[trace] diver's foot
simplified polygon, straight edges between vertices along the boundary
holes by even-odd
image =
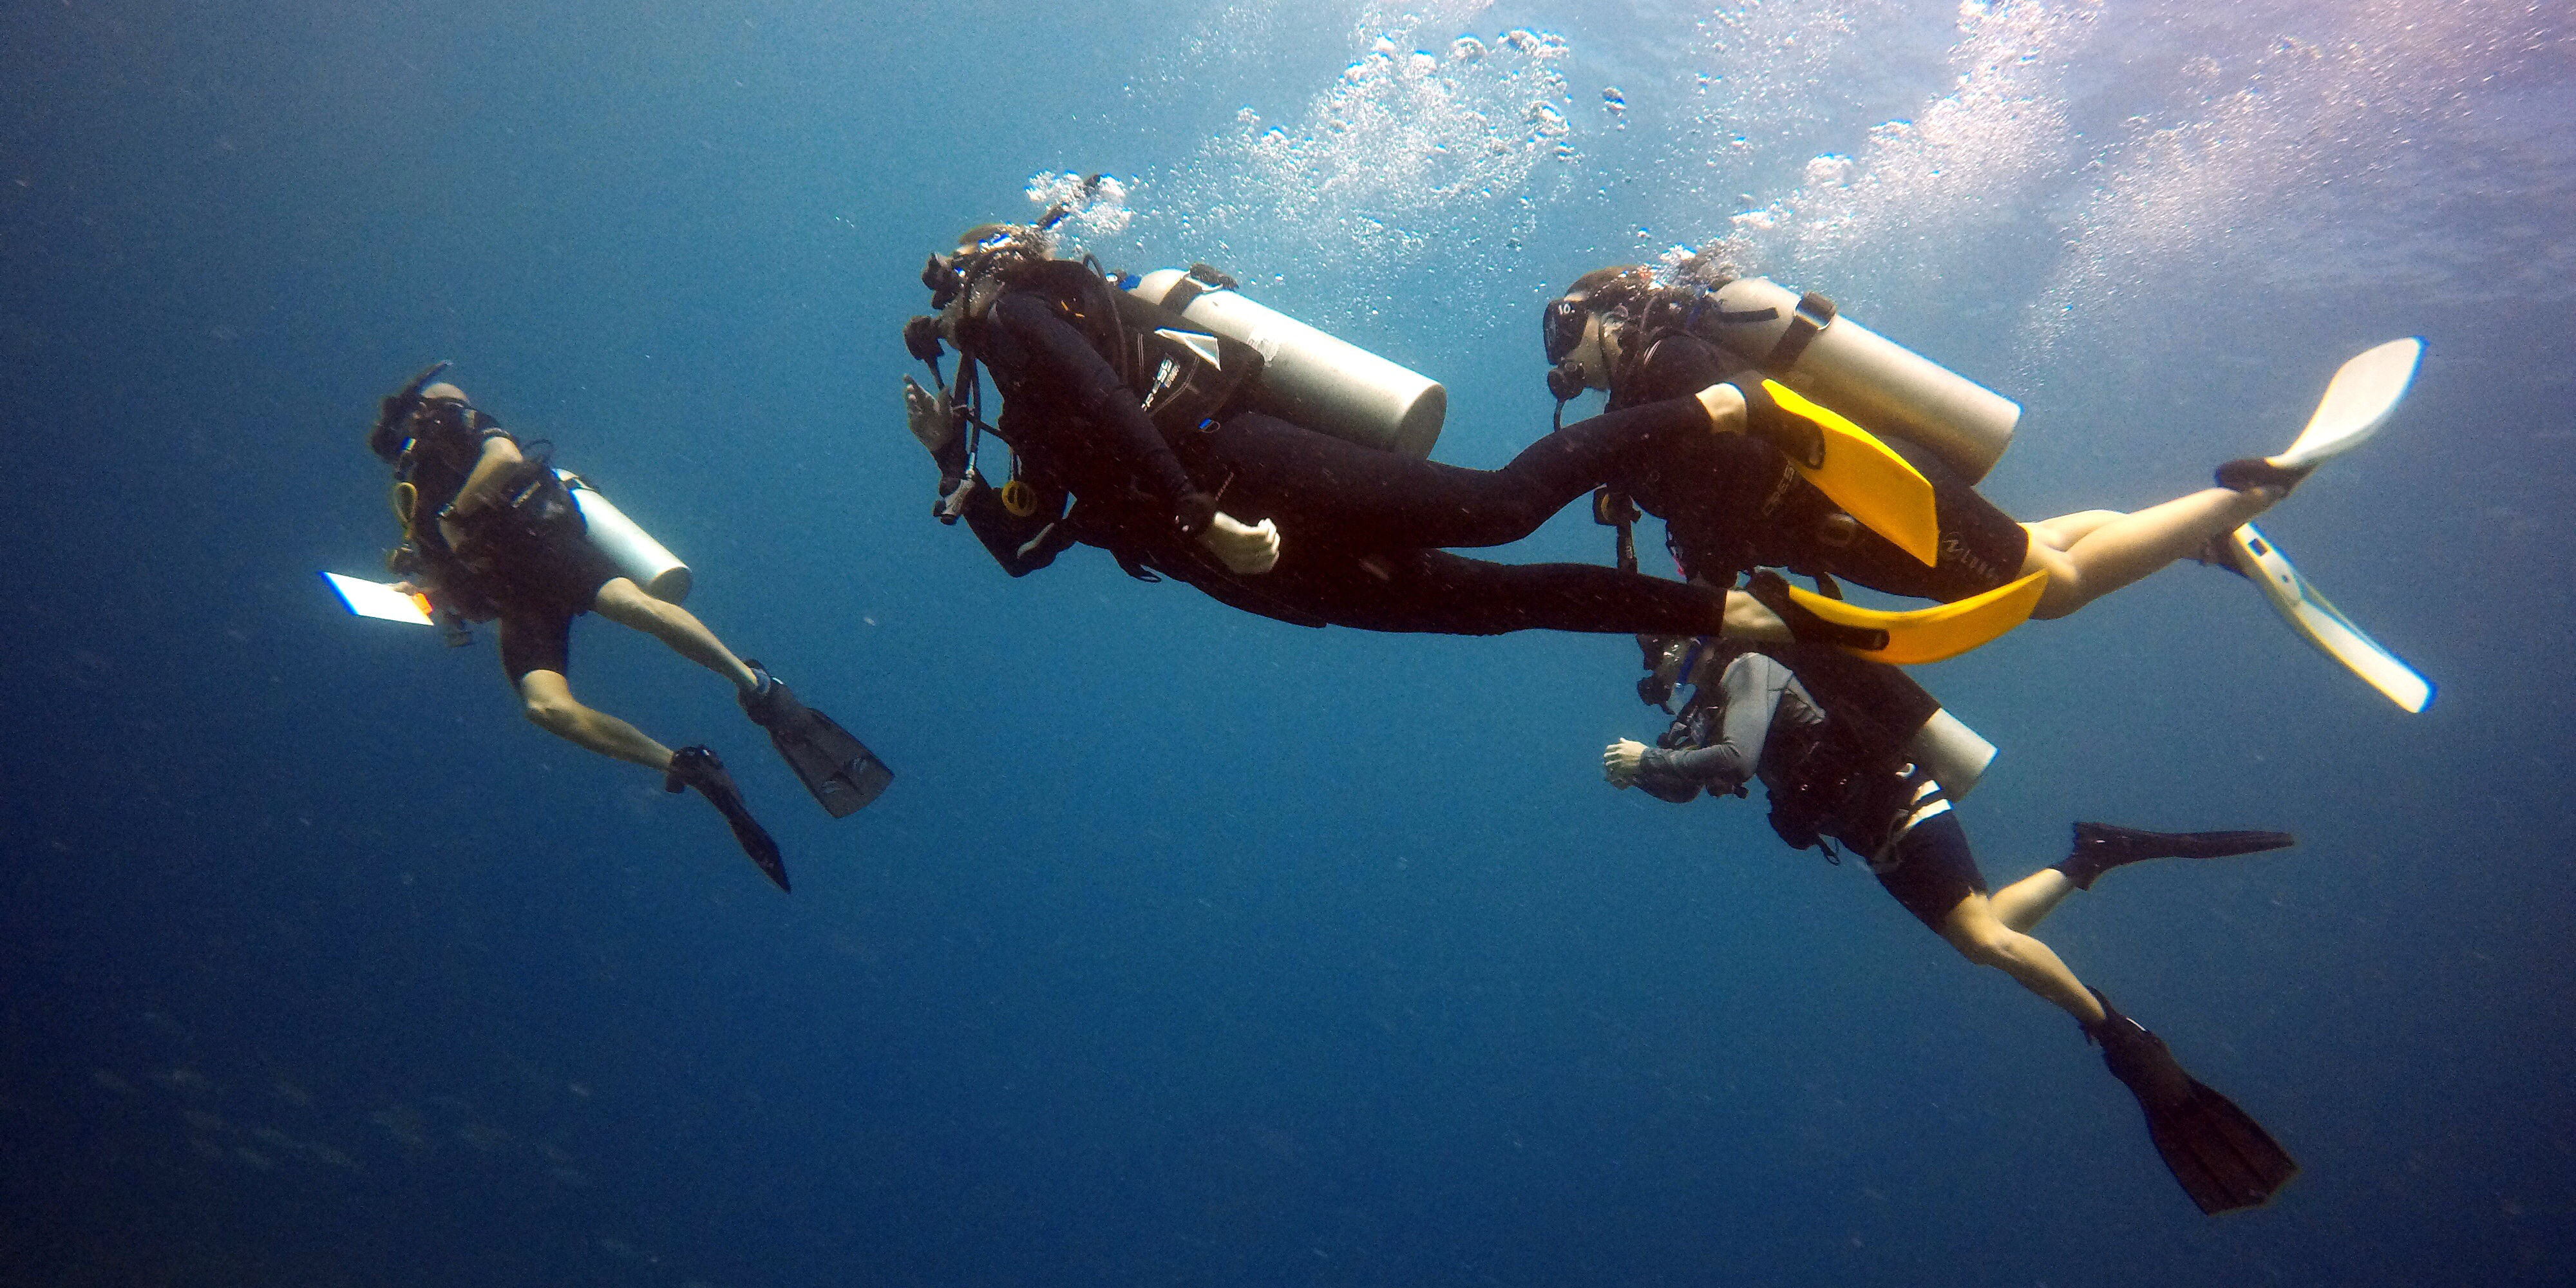
[[[2235,561],[2232,532],[2220,532],[2211,536],[2201,547],[2183,558],[2243,577],[2247,576]]]
[[[1795,641],[1828,644],[1851,650],[1878,652],[1888,648],[1889,634],[1886,630],[1848,625],[1827,621],[1791,597],[1786,579],[1770,569],[1760,569],[1750,578],[1743,592],[1776,617]]]
[[[721,813],[744,853],[783,891],[790,887],[779,846],[751,815],[739,791],[717,754],[704,745],[682,747],[674,752],[666,774],[665,791],[676,795],[693,788]]]
[[[766,728],[771,726],[792,707],[793,698],[787,687],[757,661],[746,658],[743,663],[755,677],[755,686],[748,690],[737,690],[737,702],[753,722]]]
[[[2080,821],[2073,824],[2073,841],[2068,858],[2054,865],[2078,889],[2089,891],[2096,880],[2110,869],[2145,860],[2165,858],[2221,858],[2285,848],[2296,843],[2292,834],[2268,831],[2224,831],[2166,834]]]
[[[2276,488],[2284,497],[2315,469],[2314,464],[2287,468],[2277,465],[2267,458],[2240,458],[2223,464],[2214,471],[2217,486],[2238,491],[2248,491],[2261,488]]]

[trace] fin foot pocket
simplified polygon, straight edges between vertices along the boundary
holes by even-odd
[[[744,852],[783,892],[791,888],[778,845],[752,815],[719,757],[709,748],[702,745],[675,750],[665,781],[665,791],[676,795],[692,787],[718,809]]]

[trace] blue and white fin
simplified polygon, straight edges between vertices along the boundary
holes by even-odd
[[[2271,464],[2287,469],[2311,466],[2357,447],[2375,434],[2393,412],[2409,388],[2424,349],[2420,338],[2406,338],[2379,345],[2347,361],[2335,374],[2307,426],[2287,450],[2268,459]]]
[[[2410,713],[2420,713],[2432,702],[2435,687],[2409,665],[2371,639],[2311,586],[2281,550],[2250,523],[2229,534],[2228,547],[2236,567],[2261,590],[2274,609],[2296,632]]]

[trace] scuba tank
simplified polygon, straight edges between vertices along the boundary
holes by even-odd
[[[1264,361],[1252,406],[1314,430],[1364,446],[1426,459],[1437,439],[1445,416],[1446,392],[1440,383],[1244,297],[1230,277],[1198,264],[1189,270],[1167,269],[1116,279],[1125,289],[1219,335],[1259,350]]]
[[[1896,434],[1929,449],[1973,484],[1985,476],[2009,444],[2021,411],[2020,405],[1838,314],[1829,298],[1810,292],[1802,297],[1765,278],[1738,278],[1714,291],[1715,323],[1701,323],[1712,338],[1790,387],[1876,430]]]
[[[1952,801],[1963,799],[1981,780],[1982,773],[1997,754],[1997,748],[1944,709],[1936,710],[1905,744],[1905,755],[1937,781]]]
[[[587,526],[587,539],[616,565],[620,572],[648,594],[667,603],[680,604],[693,586],[690,569],[581,477],[559,469],[554,472],[567,487]]]

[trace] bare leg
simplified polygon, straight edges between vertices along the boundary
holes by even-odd
[[[2044,867],[1992,894],[1990,901],[1992,912],[2002,924],[2012,930],[2029,933],[2076,888],[2063,871],[2053,867]]]
[[[573,697],[564,674],[543,669],[528,671],[517,683],[526,718],[547,731],[600,754],[667,773],[673,752],[622,720],[586,707]]]
[[[2022,571],[2047,570],[2049,579],[2034,616],[2045,619],[2066,616],[2098,598],[2139,580],[2169,563],[2197,552],[2212,538],[2244,524],[2264,512],[2284,494],[2277,488],[2207,489],[2146,509],[2108,519],[2096,517],[2114,512],[2090,511],[2025,526],[2032,536]]]
[[[611,580],[600,589],[593,607],[602,617],[653,636],[686,658],[730,680],[738,689],[748,693],[758,686],[756,675],[689,611],[646,594],[632,580],[622,577]]]
[[[1971,894],[1947,915],[1939,932],[1971,962],[2000,969],[2031,991],[2063,1009],[2088,1028],[2102,1023],[2106,1017],[2099,1003],[2046,944],[1999,921],[1987,895]]]
[[[2108,510],[2086,510],[2023,525],[2032,535],[2034,541],[2062,551],[2104,525],[2128,517],[2123,512]]]

